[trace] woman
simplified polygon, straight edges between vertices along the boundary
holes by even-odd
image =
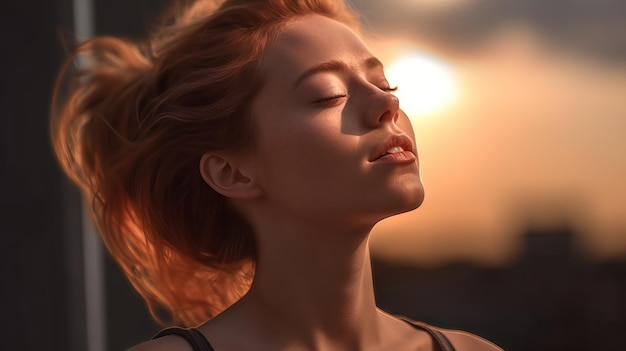
[[[68,98],[59,105],[52,127],[55,150],[66,171],[92,200],[92,212],[107,247],[153,312],[163,308],[171,314],[173,322],[197,328],[164,330],[155,339],[132,348],[136,350],[500,350],[491,343],[467,333],[443,330],[398,318],[377,309],[374,298],[368,244],[369,231],[381,219],[417,208],[424,200],[412,128],[383,72],[383,68],[355,33],[356,22],[343,4],[334,0],[228,0],[217,7],[199,1],[176,15],[174,21],[155,33],[147,43],[139,45],[105,37],[92,39],[79,47],[76,54],[84,57],[85,66],[77,75]]]

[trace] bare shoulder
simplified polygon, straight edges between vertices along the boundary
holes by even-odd
[[[503,351],[503,349],[491,342],[483,338],[465,331],[436,328],[437,329],[444,334],[457,350],[468,351]]]
[[[169,335],[145,342],[137,345],[127,350],[128,351],[194,351],[191,347],[183,338],[173,335]]]

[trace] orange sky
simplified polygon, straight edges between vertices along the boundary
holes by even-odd
[[[530,226],[548,229],[566,222],[581,234],[578,238],[588,254],[597,257],[626,256],[626,67],[607,66],[552,51],[530,32],[521,27],[509,26],[494,35],[491,41],[482,48],[456,57],[449,54],[438,54],[454,69],[459,85],[459,98],[441,110],[414,121],[427,199],[419,210],[384,221],[376,227],[372,240],[373,251],[379,255],[426,264],[435,264],[454,259],[468,259],[488,264],[500,264],[514,258],[520,247],[521,234]],[[398,52],[398,41],[371,42],[373,49],[389,66]]]

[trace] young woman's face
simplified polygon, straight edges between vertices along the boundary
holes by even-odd
[[[382,218],[419,207],[423,199],[423,190],[419,174],[414,135],[409,119],[399,108],[397,98],[392,94],[381,64],[368,50],[358,36],[345,25],[325,17],[314,15],[300,18],[288,24],[284,32],[268,46],[262,60],[262,73],[266,82],[253,104],[256,138],[252,153],[259,177],[259,181],[271,206],[289,215],[319,223],[323,221],[371,226]]]

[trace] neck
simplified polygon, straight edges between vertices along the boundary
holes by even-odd
[[[286,336],[308,343],[310,348],[322,349],[340,344],[344,347],[348,345],[358,348],[362,344],[374,341],[377,337],[378,325],[377,312],[374,295],[368,242],[369,230],[332,230],[328,228],[318,228],[305,232],[301,229],[296,233],[292,231],[277,231],[275,227],[271,235],[277,239],[259,243],[259,255],[254,282],[242,305],[250,304],[265,319],[270,316],[271,322]]]

